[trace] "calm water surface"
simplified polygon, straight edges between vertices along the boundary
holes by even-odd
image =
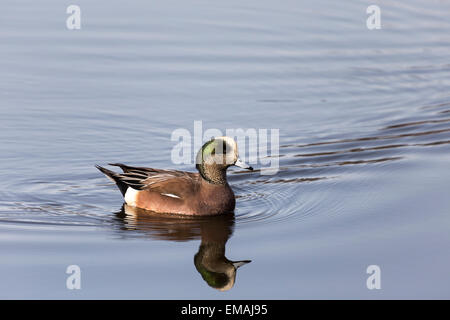
[[[375,1],[382,11],[382,30],[366,29],[366,8],[374,1],[190,1],[76,1],[82,10],[82,30],[66,30],[66,8],[72,2],[52,0],[31,1],[3,0],[0,12],[0,269],[0,298],[184,298],[189,299],[228,298],[450,298],[450,4],[446,1]],[[204,128],[280,128],[280,172],[272,176],[231,171],[228,178],[238,198],[235,215],[203,220],[179,219],[144,214],[131,208],[122,208],[121,194],[93,165],[117,162],[192,171],[193,165],[173,165],[170,156],[174,143],[170,138],[174,129],[185,128],[192,132],[195,120],[202,120]],[[82,290],[66,290],[66,267],[76,263],[82,270]],[[366,267],[373,264],[381,266],[382,290],[366,289]],[[230,261],[252,260],[236,271]]]

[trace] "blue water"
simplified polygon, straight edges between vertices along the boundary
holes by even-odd
[[[0,199],[0,298],[88,298],[187,299],[420,298],[450,298],[450,190],[450,5],[444,1],[268,1],[109,1],[3,0],[0,6]],[[195,166],[171,162],[172,132],[181,127],[193,132],[194,121],[202,121],[203,129],[251,128],[280,129],[279,172],[272,176],[250,173],[229,172],[229,180],[238,198],[234,217],[219,220],[196,221],[161,218],[122,210],[122,197],[116,188],[93,166],[116,162],[153,167],[193,171]],[[253,260],[238,269],[234,285],[226,291],[215,290],[203,278],[193,259],[197,253],[212,253],[209,268],[226,260]],[[81,30],[66,29],[66,7],[71,4],[78,4],[82,11]],[[366,29],[366,8],[373,3],[381,7],[381,30]],[[81,290],[66,289],[66,267],[77,264],[81,269]],[[379,265],[381,272],[381,290],[369,290],[366,285],[368,265]]]

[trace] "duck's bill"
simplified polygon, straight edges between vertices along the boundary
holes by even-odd
[[[242,260],[244,261],[240,261],[232,262],[233,266],[237,269],[242,266],[246,264],[251,262],[251,260]]]
[[[253,167],[250,166],[244,162],[239,158],[238,158],[235,164],[235,166],[237,166],[244,169],[253,170]]]

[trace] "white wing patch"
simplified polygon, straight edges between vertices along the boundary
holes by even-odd
[[[130,187],[129,187],[126,192],[124,198],[125,202],[129,205],[132,206],[136,206],[136,203],[137,195],[139,191]]]
[[[174,194],[166,193],[161,193],[161,195],[162,195],[175,198],[182,199],[180,197]]]

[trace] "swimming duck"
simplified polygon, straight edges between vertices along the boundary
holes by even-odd
[[[227,181],[226,170],[233,165],[250,170],[254,169],[238,158],[238,150],[236,141],[229,137],[217,137],[205,143],[196,155],[196,167],[199,173],[172,170],[168,170],[129,166],[119,163],[109,164],[121,168],[124,173],[117,173],[97,165],[95,166],[117,185],[122,194],[127,205],[157,212],[187,215],[215,215],[232,212],[235,207],[235,196]]]

